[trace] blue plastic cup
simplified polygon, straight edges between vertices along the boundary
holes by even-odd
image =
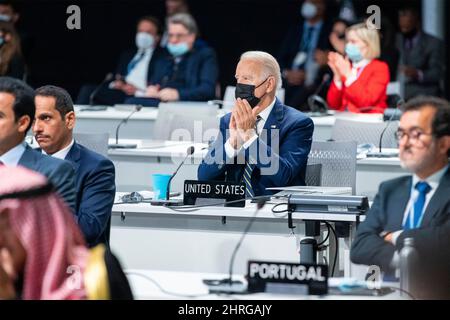
[[[172,175],[170,174],[154,174],[152,175],[153,185],[154,199],[161,200],[167,200],[166,195],[168,183]]]

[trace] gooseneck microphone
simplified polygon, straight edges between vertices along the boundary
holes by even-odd
[[[109,148],[116,149],[121,148],[119,149],[130,148],[135,148],[138,146],[135,144],[119,144],[119,132],[122,125],[128,122],[132,115],[142,109],[142,106],[135,106],[134,110],[125,118],[122,120],[120,122],[116,128],[116,134],[115,132],[116,139],[115,144],[111,144],[110,143]]]
[[[170,178],[167,184],[166,195],[166,200],[170,200],[170,187],[172,179],[175,177],[182,165],[184,165],[184,164],[188,157],[194,153],[195,151],[195,147],[193,146],[191,146],[187,149],[185,158],[184,158]]]
[[[94,100],[96,97],[98,93],[105,83],[106,83],[112,80],[113,78],[113,73],[108,73],[103,80],[95,89],[90,95],[89,98],[89,105],[92,106],[94,105]]]
[[[310,96],[308,98],[307,102],[309,107],[312,112],[326,113],[328,110],[328,106],[325,100],[319,95],[325,85],[330,81],[331,77],[328,73],[326,75],[325,73],[320,84],[314,93]],[[322,107],[317,106],[316,102],[317,103],[321,103]]]
[[[392,113],[390,117],[387,122],[387,123],[380,136],[379,145],[379,152],[381,155],[382,151],[382,143],[384,135],[387,130],[392,122],[394,118],[397,114],[401,106],[406,102],[401,98],[397,101],[395,110]]]
[[[257,200],[257,206],[254,214],[247,225],[245,230],[235,248],[233,252],[230,260],[229,271],[229,277],[230,278],[226,279],[230,286],[232,286],[233,282],[232,281],[234,262],[235,258],[240,247],[247,234],[255,220],[259,211],[263,208],[267,200],[267,198],[261,198]]]

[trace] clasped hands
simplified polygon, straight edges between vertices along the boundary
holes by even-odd
[[[256,120],[257,116],[262,109],[258,106],[252,109],[247,100],[238,98],[232,112],[229,125],[229,141],[231,145],[235,150],[239,150],[243,145],[257,134],[255,130]]]
[[[338,82],[342,81],[342,78],[346,78],[346,79],[350,77],[352,72],[352,66],[350,60],[347,58],[343,58],[345,57],[340,54],[335,52],[330,52],[328,55],[328,65],[331,69],[333,72],[335,81]]]

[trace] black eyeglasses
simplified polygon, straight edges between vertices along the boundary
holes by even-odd
[[[411,143],[413,143],[422,142],[421,138],[424,136],[431,136],[434,134],[430,133],[425,133],[418,129],[414,129],[408,132],[407,132],[403,130],[398,130],[395,134],[396,139],[399,141],[400,141],[406,136]]]

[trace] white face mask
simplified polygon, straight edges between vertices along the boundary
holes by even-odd
[[[11,16],[3,14],[0,14],[0,21],[10,22],[12,20],[11,17]]]
[[[136,44],[136,46],[140,49],[147,49],[151,48],[154,44],[154,38],[152,35],[145,32],[140,32],[136,34],[136,40],[135,38]]]
[[[306,19],[310,19],[316,16],[318,9],[317,11],[317,6],[309,2],[304,2],[302,6],[301,11],[302,17]]]

